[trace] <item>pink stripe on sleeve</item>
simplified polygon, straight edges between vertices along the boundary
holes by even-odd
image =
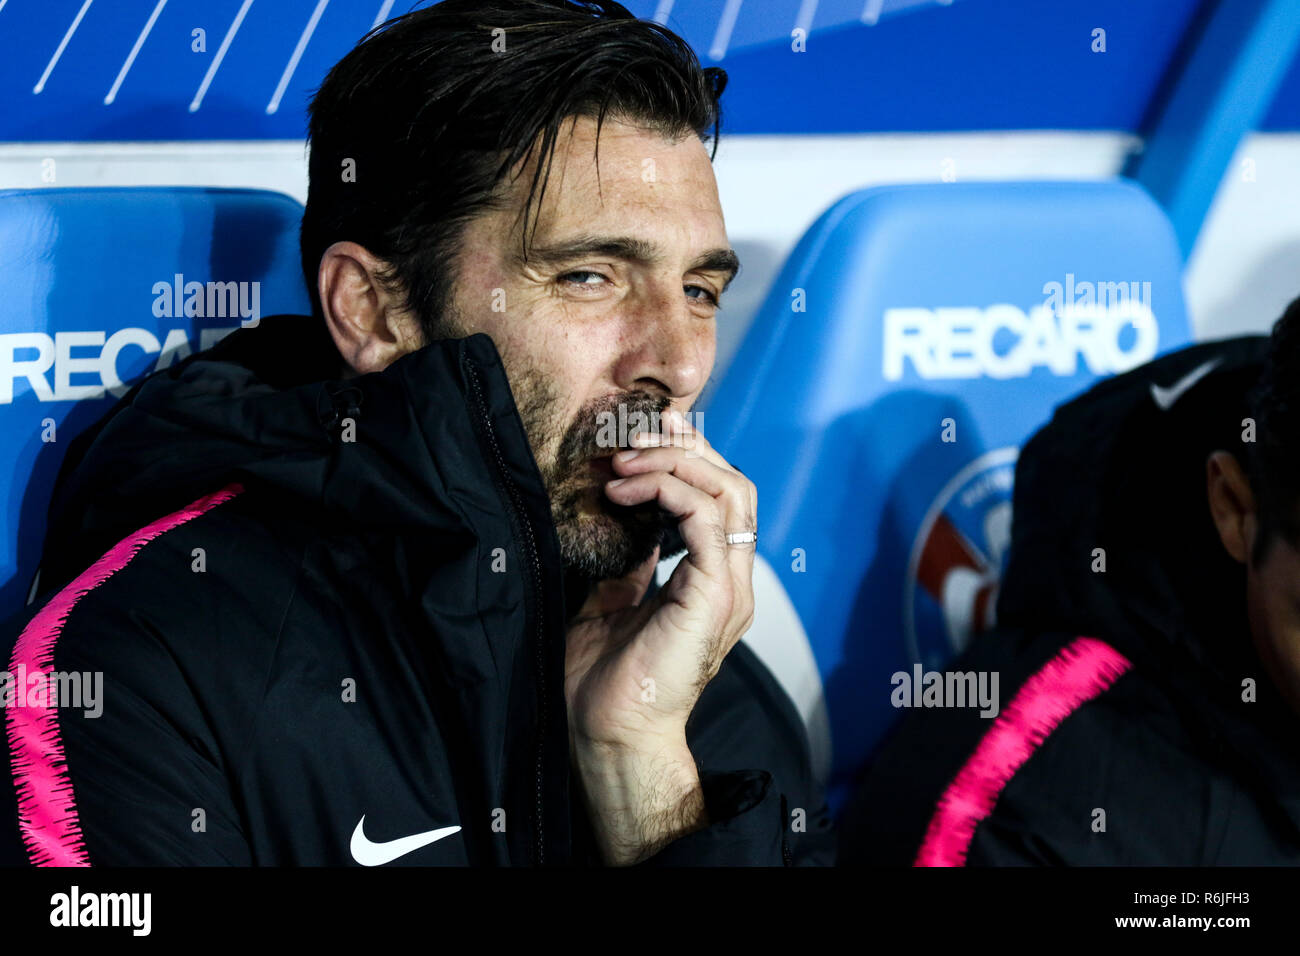
[[[11,763],[17,797],[20,829],[32,863],[38,866],[89,866],[60,733],[57,705],[26,707],[22,688],[14,688],[20,699],[5,708]],[[201,515],[245,490],[237,482],[155,521],[118,543],[53,597],[27,624],[12,649],[10,673],[43,674],[46,688],[53,669],[54,648],[68,616],[79,600],[128,564],[145,545],[162,534]]]
[[[977,825],[990,815],[1001,792],[1015,774],[1059,724],[1082,705],[1105,691],[1132,666],[1128,659],[1102,640],[1079,636],[1024,683],[1009,705],[997,716],[975,750],[939,800],[913,866],[963,866]]]

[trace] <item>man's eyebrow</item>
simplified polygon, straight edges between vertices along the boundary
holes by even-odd
[[[527,258],[528,262],[554,266],[595,255],[616,258],[644,265],[653,265],[662,260],[662,252],[655,243],[635,237],[617,236],[581,236],[570,240],[531,247]],[[723,286],[724,292],[739,271],[740,263],[734,250],[727,248],[716,248],[704,252],[692,262],[688,271],[720,272],[726,276]]]
[[[693,262],[689,271],[719,272],[725,275],[722,291],[726,290],[736,276],[740,268],[740,262],[736,253],[731,249],[719,249],[708,250]]]

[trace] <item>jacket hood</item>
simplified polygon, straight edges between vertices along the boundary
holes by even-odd
[[[558,551],[546,496],[494,344],[486,334],[437,342],[401,358],[382,372],[341,380],[339,355],[322,323],[308,316],[273,316],[230,334],[214,347],[149,376],[130,390],[98,424],[80,435],[69,448],[53,493],[39,584],[42,592],[67,582],[120,539],[157,518],[235,481],[283,493],[286,499],[318,509],[323,518],[373,534],[473,536],[479,514],[500,511],[499,480],[480,422],[488,421],[502,450],[500,465],[512,477],[551,554]]]
[[[1110,641],[1132,657],[1177,646],[1202,663],[1224,667],[1250,651],[1244,602],[1245,570],[1223,550],[1210,516],[1205,491],[1205,459],[1218,448],[1244,456],[1242,435],[1247,393],[1259,376],[1268,341],[1266,336],[1249,336],[1202,344],[1179,351],[1102,383],[1057,409],[1051,421],[1025,445],[1016,468],[1011,556],[1000,592],[997,614],[1000,625],[1094,635]]]

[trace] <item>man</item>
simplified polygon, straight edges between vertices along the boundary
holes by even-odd
[[[1066,406],[1026,446],[1017,464],[1012,550],[998,605],[999,629],[980,639],[952,669],[999,672],[1002,713],[990,721],[961,710],[918,710],[896,730],[871,765],[843,833],[843,862],[929,865],[1244,865],[1300,863],[1300,516],[1300,310],[1296,300],[1267,337],[1253,336],[1193,346],[1098,385]]]
[[[704,135],[716,127],[724,74],[703,70],[681,39],[611,3],[452,0],[388,22],[334,67],[311,104],[310,191],[300,239],[315,315],[269,318],[139,385],[70,453],[53,503],[36,610],[21,621],[10,667],[105,675],[101,717],[51,706],[7,708],[14,850],[34,864],[787,864],[829,861],[829,829],[794,706],[739,638],[751,620],[756,494],[753,485],[711,448],[686,417],[713,368],[717,301],[739,265],[728,244]],[[648,595],[666,528],[688,552],[661,589]],[[611,413],[619,423],[660,420],[660,429],[610,436]]]

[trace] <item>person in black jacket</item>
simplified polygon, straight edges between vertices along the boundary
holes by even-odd
[[[680,38],[612,3],[452,0],[383,24],[333,68],[311,104],[310,190],[300,237],[314,315],[268,317],[137,385],[70,450],[57,484],[34,604],[17,624],[6,688],[6,856],[41,865],[258,864],[785,864],[830,862],[834,843],[798,716],[775,680],[738,640],[752,619],[756,489],[693,428],[689,412],[713,368],[717,301],[739,266],[727,241],[705,134],[716,136],[722,71],[703,69]],[[651,583],[660,554],[688,552],[659,590]],[[96,702],[79,710],[71,692],[83,677]]]
[[[1297,299],[1276,324],[1271,337],[1251,336],[1195,345],[1099,384],[1056,411],[1052,421],[1028,442],[1017,463],[1011,551],[997,606],[998,627],[977,640],[949,670],[1000,673],[1001,712],[992,720],[958,709],[915,710],[896,728],[870,763],[842,830],[842,862],[905,865],[1223,865],[1300,864],[1300,437],[1300,304]]]

